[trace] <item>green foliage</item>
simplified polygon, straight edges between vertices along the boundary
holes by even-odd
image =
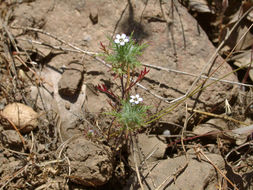
[[[112,48],[113,52],[110,54],[106,55],[106,61],[111,62],[112,64],[112,70],[117,74],[126,74],[129,66],[130,71],[131,70],[133,70],[137,67],[141,66],[141,65],[137,58],[138,55],[141,55],[141,51],[146,47],[146,44],[138,45],[132,38],[132,34],[129,38],[129,42],[125,43],[126,44],[122,46],[122,45],[115,43],[111,40]]]
[[[123,126],[123,130],[128,129],[126,130],[134,129],[139,126],[143,125],[147,114],[146,113],[149,108],[149,106],[147,106],[140,104],[133,104],[129,102],[129,100],[125,101],[122,101],[122,107],[120,111],[119,112],[115,111],[111,114],[114,115],[119,123]]]

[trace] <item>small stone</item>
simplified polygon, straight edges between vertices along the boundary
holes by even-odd
[[[58,90],[60,95],[65,98],[66,97],[67,99],[77,95],[78,91],[79,91],[82,84],[83,79],[83,75],[84,69],[82,64],[76,61],[73,61],[68,65],[63,73],[61,78],[58,84]]]
[[[164,136],[170,136],[171,134],[170,130],[165,130],[163,133]]]
[[[70,110],[70,103],[66,102],[65,104],[65,108],[68,110]]]
[[[22,142],[17,132],[18,131],[10,130],[6,130],[4,131],[0,134],[0,138],[4,146],[13,150],[20,151],[22,148]]]
[[[37,112],[36,112],[30,107],[21,103],[14,103],[7,105],[2,112],[2,116],[7,119],[11,121],[17,128],[22,133],[28,133],[34,129],[38,126],[38,119],[37,121],[38,116]],[[13,129],[14,131],[14,128],[7,120],[3,125],[5,129]]]

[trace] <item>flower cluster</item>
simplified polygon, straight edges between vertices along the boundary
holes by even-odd
[[[123,46],[125,45],[125,43],[129,42],[129,38],[125,35],[127,34],[122,33],[124,34],[119,35],[121,34],[117,34],[116,37],[116,39],[114,41],[115,43],[120,45]]]
[[[134,97],[133,95],[129,97],[131,98],[129,102],[133,104],[140,104],[138,103],[143,101],[143,99],[138,95],[140,94],[136,94]]]

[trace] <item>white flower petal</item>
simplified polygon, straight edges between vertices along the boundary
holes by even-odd
[[[122,39],[125,39],[126,38],[126,34],[123,33],[121,36]]]
[[[130,99],[130,103],[136,102],[134,100],[134,99]]]
[[[135,96],[131,95],[130,97],[133,99],[135,99]]]
[[[129,39],[127,38],[125,39],[124,40],[125,43],[129,42]]]
[[[135,104],[139,104],[139,101],[137,100],[136,99]]]
[[[119,35],[118,33],[116,36],[117,39],[120,39],[121,37],[120,33]]]
[[[138,99],[140,97],[139,94],[138,95],[137,93],[135,97]]]
[[[119,39],[115,39],[114,42],[118,44],[119,43],[120,43]]]
[[[124,40],[123,42],[122,40],[120,43],[121,46],[124,46],[125,44]]]
[[[138,98],[138,101],[141,102],[144,100],[142,98]]]

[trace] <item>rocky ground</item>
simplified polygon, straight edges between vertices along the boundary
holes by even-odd
[[[209,5],[203,0],[200,4],[188,1],[127,0],[123,1],[111,0],[26,0],[21,1],[1,1],[0,104],[1,113],[0,134],[0,189],[7,189],[153,189],[253,189],[252,127],[243,130],[236,130],[252,124],[252,71],[247,63],[251,62],[253,38],[250,29],[252,22],[251,12],[246,12],[253,6],[247,1],[223,1],[223,5],[217,2]],[[132,34],[135,41],[148,44],[140,58],[141,64],[151,70],[132,92],[142,95],[145,105],[150,105],[148,124],[136,133],[136,153],[130,150],[128,143],[110,133],[110,128],[113,118],[103,113],[110,111],[109,101],[114,100],[97,89],[98,85],[105,84],[111,91],[119,92],[118,84],[106,62],[96,53],[101,53],[100,44],[110,45],[108,39],[119,33]],[[163,114],[161,118],[153,121],[155,114]],[[236,31],[228,34],[234,25]],[[244,41],[239,40],[244,35]],[[232,71],[239,68],[238,72]],[[171,133],[164,135],[166,131]]]

